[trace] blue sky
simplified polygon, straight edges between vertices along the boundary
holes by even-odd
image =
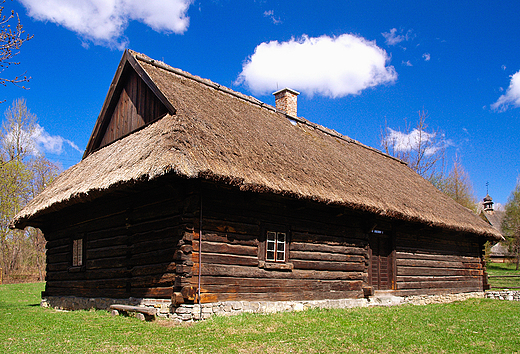
[[[23,45],[16,59],[22,63],[2,72],[3,78],[25,73],[32,77],[27,91],[12,85],[1,88],[4,111],[16,98],[23,97],[43,128],[41,149],[51,160],[60,162],[65,169],[80,160],[124,49],[129,48],[274,105],[273,90],[288,86],[301,92],[298,103],[298,115],[333,129],[372,147],[380,148],[380,131],[385,124],[394,129],[404,129],[406,122],[415,124],[420,110],[428,111],[427,125],[432,129],[443,131],[449,144],[447,162],[451,166],[456,155],[470,177],[477,197],[483,199],[489,180],[489,192],[496,202],[505,204],[520,174],[520,48],[520,4],[516,1],[396,1],[329,1],[209,0],[205,1],[175,0],[83,0],[9,0],[3,5],[18,12],[25,31],[35,37]]]

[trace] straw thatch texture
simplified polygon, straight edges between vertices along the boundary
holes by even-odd
[[[340,205],[385,216],[498,238],[498,233],[470,211],[456,203],[414,172],[402,162],[334,132],[299,119],[291,122],[285,114],[277,112],[271,107],[263,107],[252,99],[241,99],[239,94],[231,93],[208,81],[185,74],[179,76],[179,71],[154,62],[140,55],[135,55],[137,61],[176,110],[176,115],[169,115],[150,125],[93,153],[58,177],[55,182],[18,214],[13,222],[18,228],[31,224],[30,220],[42,214],[82,200],[90,195],[103,192],[125,183],[153,179],[168,173],[173,173],[186,178],[200,178],[222,181],[245,190],[273,193]]]

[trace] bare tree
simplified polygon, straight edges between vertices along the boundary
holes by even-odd
[[[5,111],[5,119],[2,124],[2,130],[0,133],[0,137],[5,155],[5,162],[13,160],[22,160],[32,153],[36,151],[35,143],[33,136],[37,128],[37,119],[35,115],[31,113],[27,107],[26,102],[24,98],[19,98],[13,102],[12,106]]]
[[[458,203],[467,208],[477,213],[477,205],[473,190],[472,184],[468,174],[466,172],[459,161],[456,159],[451,170],[447,176],[445,177],[441,174],[434,176],[431,181],[437,188],[446,194]]]
[[[33,38],[33,35],[26,35],[18,15],[13,9],[8,16],[6,15],[4,6],[5,0],[2,0],[0,8],[0,74],[2,72],[12,65],[19,65],[19,62],[13,61],[14,57],[19,54],[19,51],[23,43]],[[8,83],[12,83],[19,86],[21,84],[30,80],[30,78],[24,74],[10,78],[0,77],[0,84],[5,86]],[[25,85],[20,87],[25,88]]]
[[[430,180],[440,173],[444,171],[445,154],[447,143],[444,134],[438,130],[429,130],[426,121],[428,114],[425,110],[418,111],[419,119],[416,126],[412,129],[407,124],[404,131],[395,130],[387,126],[385,121],[385,126],[381,133],[381,144],[384,152],[405,161],[408,165],[411,168],[424,178]]]
[[[404,131],[396,130],[389,128],[385,122],[385,127],[381,133],[381,143],[383,151],[404,161],[415,171],[420,175],[431,182],[434,186],[449,196],[460,204],[476,212],[476,205],[471,182],[468,175],[464,170],[460,162],[456,159],[450,173],[446,174],[445,158],[448,142],[441,131],[428,129],[426,122],[428,115],[426,111],[423,110],[419,112],[419,119],[416,126],[412,129],[407,124]]]
[[[5,269],[6,275],[11,276],[23,274],[36,274],[41,281],[44,277],[45,261],[45,240],[40,230],[29,228],[22,230],[11,230],[8,225],[14,216],[21,208],[47,185],[51,182],[58,172],[58,168],[37,151],[35,140],[38,128],[37,119],[27,108],[24,99],[14,100],[13,105],[6,110],[5,117],[0,135],[0,267]]]

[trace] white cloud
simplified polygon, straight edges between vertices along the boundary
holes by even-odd
[[[64,152],[64,145],[67,145],[81,154],[84,152],[73,142],[58,135],[51,135],[42,127],[37,123],[32,131],[22,130],[17,132],[17,137],[12,133],[6,134],[5,138],[9,145],[14,144],[15,139],[21,141],[21,149],[30,155],[44,155],[45,153],[49,153],[59,155]]]
[[[398,31],[396,28],[392,28],[389,32],[386,32],[382,33],[382,34],[385,39],[385,43],[390,46],[394,46],[404,41],[407,41],[414,38],[413,31],[409,30],[405,33],[404,34],[402,29]]]
[[[36,151],[33,152],[34,154],[39,153],[44,153],[46,152],[59,155],[63,152],[64,145],[68,145],[79,153],[83,153],[81,149],[73,142],[60,136],[56,135],[51,135],[43,129],[44,128],[37,124],[35,129],[32,135],[33,140],[36,144]]]
[[[430,133],[416,129],[413,129],[409,134],[387,128],[389,131],[384,140],[392,146],[395,151],[402,152],[417,151],[419,146],[424,146],[431,142],[434,143],[437,135],[436,133]],[[447,143],[441,138],[441,143],[428,146],[425,150],[425,155],[429,156],[433,154],[443,147]]]
[[[274,14],[274,10],[264,11],[264,17],[266,17],[270,18],[273,23],[274,24],[276,25],[282,23],[282,19],[281,21],[280,17],[276,17]]]
[[[260,44],[256,48],[254,54],[243,64],[243,69],[238,78],[237,84],[245,84],[254,94],[265,94],[273,92],[278,88],[289,87],[309,95],[317,94],[330,97],[340,97],[352,94],[358,94],[364,89],[387,83],[393,83],[397,78],[397,74],[393,66],[385,66],[390,59],[385,51],[377,46],[375,42],[350,34],[344,34],[338,37],[321,36],[314,39],[304,35],[301,39],[292,39],[286,42],[273,41]]]
[[[430,61],[431,57],[430,53],[424,53],[422,56],[425,61]]]
[[[519,71],[513,75],[512,75],[510,84],[505,94],[501,95],[497,101],[491,105],[491,109],[499,111],[503,111],[507,110],[510,105],[516,107],[520,107],[520,71]]]
[[[122,47],[126,44],[126,40],[122,35],[130,20],[139,21],[149,26],[156,31],[161,31],[180,34],[185,32],[189,25],[189,19],[186,15],[187,11],[193,0],[60,0],[19,0],[27,9],[30,16],[38,20],[53,22],[77,33],[85,39],[99,44]]]
[[[408,61],[404,62],[406,61],[402,61],[402,65],[405,66],[412,67],[413,65],[410,61],[409,59]]]

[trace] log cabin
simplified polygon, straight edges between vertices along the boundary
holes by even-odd
[[[275,93],[276,107],[152,59],[128,49],[123,55],[81,161],[64,172],[13,218],[12,226],[21,229],[30,226],[42,229],[47,241],[46,285],[43,297],[113,298],[117,299],[146,298],[170,300],[172,305],[229,301],[356,299],[386,291],[399,296],[482,291],[487,285],[482,251],[485,240],[501,238],[499,233],[480,218],[445,195],[399,160],[341,134],[297,116],[297,91],[285,88]]]

